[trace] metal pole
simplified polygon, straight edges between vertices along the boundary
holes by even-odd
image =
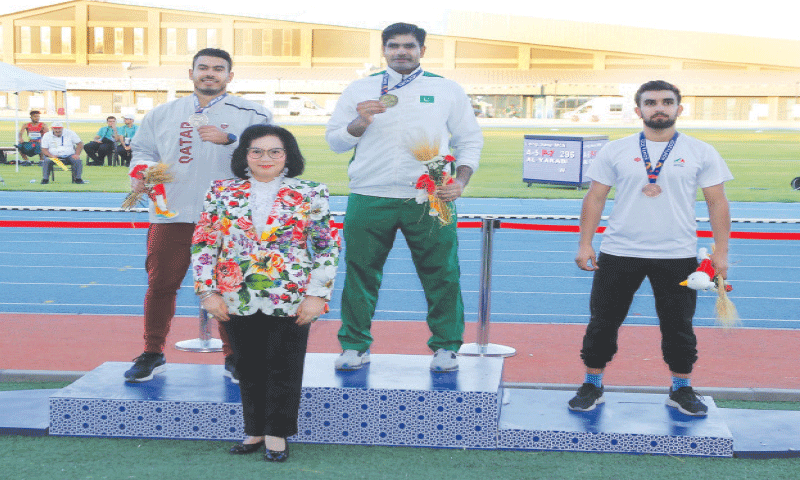
[[[491,286],[493,239],[494,228],[499,227],[499,219],[493,216],[483,217],[481,227],[482,241],[481,273],[479,291],[477,343],[464,344],[459,351],[459,355],[474,356],[509,357],[516,354],[516,350],[511,347],[489,343],[489,329],[491,306]]]
[[[210,317],[213,318],[206,310],[200,307],[199,324],[199,338],[177,342],[174,346],[179,350],[195,352],[217,352],[222,351],[222,341],[212,337],[210,330],[209,321]]]

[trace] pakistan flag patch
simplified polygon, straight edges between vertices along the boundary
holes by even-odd
[[[430,103],[430,104],[434,103],[434,96],[420,96],[420,103]]]

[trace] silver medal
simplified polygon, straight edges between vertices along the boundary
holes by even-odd
[[[192,127],[196,128],[203,126],[208,125],[209,121],[208,117],[202,113],[194,113],[189,117],[188,121]]]

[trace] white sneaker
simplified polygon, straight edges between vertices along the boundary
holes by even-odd
[[[442,348],[437,350],[434,355],[430,365],[430,370],[436,372],[449,372],[458,370],[458,361],[456,352],[450,351]]]
[[[369,350],[362,352],[355,350],[348,349],[343,351],[343,353],[335,360],[335,369],[348,371],[353,370],[358,370],[370,362],[370,357]]]

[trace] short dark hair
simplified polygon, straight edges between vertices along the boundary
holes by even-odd
[[[204,48],[196,53],[193,58],[192,63],[192,68],[194,69],[198,58],[202,56],[216,57],[227,61],[228,65],[228,71],[231,71],[232,67],[232,59],[230,55],[227,51],[221,49],[213,48]]]
[[[423,29],[413,24],[401,23],[395,23],[385,28],[382,33],[382,43],[384,47],[390,39],[398,35],[411,34],[415,37],[420,47],[424,46],[426,35],[426,31]]]
[[[116,117],[114,116],[108,116],[107,119],[107,121],[112,119],[115,120],[116,120]]]
[[[286,152],[286,159],[287,177],[295,177],[303,173],[305,164],[305,160],[301,153],[297,142],[293,134],[280,126],[261,124],[256,124],[248,127],[243,131],[239,139],[239,143],[232,155],[231,164],[231,168],[235,176],[242,179],[249,179],[247,157],[248,149],[254,140],[267,136],[274,136],[280,139]]]
[[[645,83],[639,87],[634,98],[636,106],[641,108],[640,102],[642,94],[648,91],[661,91],[668,90],[674,92],[676,96],[678,106],[681,102],[681,94],[679,89],[674,85],[668,82],[661,80],[654,80]]]
[[[31,110],[29,114],[30,115],[39,114],[42,113],[38,110]]]

